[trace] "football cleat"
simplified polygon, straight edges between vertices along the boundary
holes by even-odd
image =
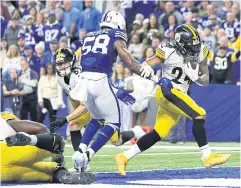
[[[85,172],[88,166],[89,162],[89,157],[87,152],[83,153],[79,152],[81,151],[77,151],[73,154],[72,159],[74,163],[74,168],[77,170],[82,171],[80,172]]]
[[[230,154],[223,154],[211,153],[209,157],[205,159],[201,158],[203,162],[205,167],[207,168],[211,168],[213,166],[222,164],[226,162],[231,156]]]
[[[120,154],[116,154],[114,157],[114,158],[116,162],[116,166],[117,170],[120,174],[122,176],[126,176],[126,172],[125,171],[128,160],[124,155],[123,153],[118,153]]]
[[[86,168],[81,168],[81,170],[77,169],[74,168],[76,167],[73,167],[67,170],[70,172],[80,172],[78,171],[85,172],[89,172],[90,170],[90,165],[88,164]]]
[[[84,185],[87,184],[91,184],[95,182],[96,180],[96,179],[95,175],[91,173],[81,172],[82,173],[77,172],[75,173],[64,173],[59,177],[59,181],[64,184],[80,184]]]
[[[18,133],[12,136],[6,137],[5,139],[8,146],[22,146],[29,145],[31,141],[31,137],[28,134],[21,132],[19,133]]]
[[[64,164],[58,164],[58,165],[54,171],[53,174],[53,182],[67,184],[90,184],[95,182],[96,180],[96,178],[94,174],[90,173],[83,173],[77,172],[71,173],[62,165]]]

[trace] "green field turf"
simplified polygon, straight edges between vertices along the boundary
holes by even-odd
[[[196,143],[174,144],[169,144],[165,142],[161,142],[155,145],[157,147],[161,146],[167,148],[152,148],[144,152],[140,155],[132,159],[129,163],[126,170],[128,171],[137,170],[167,169],[193,168],[203,167],[201,159],[200,160],[201,154],[197,147],[193,148],[196,144]],[[116,172],[115,163],[113,159],[113,155],[117,153],[121,152],[127,149],[130,145],[125,145],[124,148],[120,147],[121,148],[114,147],[110,144],[107,145],[108,148],[102,148],[91,161],[90,166],[92,172]],[[229,153],[232,155],[230,159],[227,163],[221,166],[240,166],[240,143],[210,143],[210,147],[216,147],[217,151],[212,150],[219,153]],[[71,158],[74,152],[70,143],[67,143],[65,150],[65,160],[67,169],[73,167],[72,159]],[[178,147],[184,147],[182,148],[176,148]]]

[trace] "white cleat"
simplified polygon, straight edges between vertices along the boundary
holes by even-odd
[[[87,154],[85,153],[81,153],[78,151],[77,151],[73,154],[72,159],[74,163],[74,167],[75,169],[80,171],[82,172],[86,170],[89,164],[89,160]]]
[[[140,138],[144,135],[146,134],[140,126],[136,125],[132,130],[134,133],[135,137],[139,139]]]
[[[79,170],[74,168],[74,167],[71,168],[67,170],[72,173],[79,172]],[[88,164],[86,169],[82,168],[82,171],[85,172],[89,172],[90,170],[90,165]]]

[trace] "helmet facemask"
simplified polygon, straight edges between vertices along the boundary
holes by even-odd
[[[55,70],[60,77],[62,77],[70,75],[74,68],[75,63],[76,59],[76,57],[74,53],[69,49],[66,48],[58,51],[55,56],[56,60],[55,58],[54,64]]]
[[[199,57],[201,46],[200,42],[199,44],[193,45],[187,45],[186,48],[186,55],[187,61],[192,62],[192,63],[199,62]]]
[[[58,74],[58,75],[62,77],[67,76],[71,73],[72,68],[71,68],[73,63],[69,61],[56,61],[55,63],[55,67],[56,71]]]

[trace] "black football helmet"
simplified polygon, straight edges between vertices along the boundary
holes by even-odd
[[[196,29],[186,24],[182,24],[176,28],[174,38],[174,44],[176,47],[178,52],[182,54],[185,58],[187,61],[196,62],[199,60],[199,56],[201,48],[201,44],[200,37]]]
[[[75,66],[76,60],[76,56],[74,51],[73,51],[69,48],[59,48],[54,55],[54,66],[55,70],[59,76],[63,77],[69,75],[73,70]]]

